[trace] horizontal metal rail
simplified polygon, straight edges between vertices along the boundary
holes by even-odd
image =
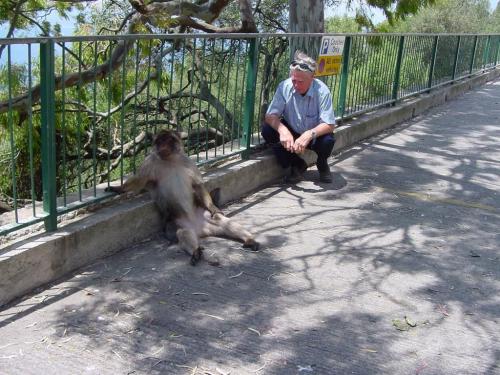
[[[38,37],[0,38],[0,45],[26,44],[43,43],[50,41],[57,43],[62,42],[108,41],[129,40],[166,39],[217,39],[221,38],[228,39],[265,39],[273,37],[287,38],[296,37],[304,37],[304,33],[233,33],[229,34],[225,33],[219,33],[199,34],[195,33],[187,34],[173,34],[137,34],[115,35],[64,36],[54,37]],[[486,33],[476,34],[466,33],[462,34],[444,33],[435,34],[421,33],[405,33],[406,36],[427,36],[431,35],[444,36],[488,36],[493,35]],[[348,36],[371,35],[374,34],[343,33],[310,33],[306,35],[310,37],[335,36]],[[385,37],[392,36],[399,36],[404,35],[399,33],[385,33],[376,35]]]

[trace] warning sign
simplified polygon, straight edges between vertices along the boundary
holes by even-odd
[[[317,69],[314,76],[322,76],[335,75],[339,73],[342,61],[343,52],[345,40],[345,36],[323,36],[322,38],[320,51],[319,56],[317,62]]]

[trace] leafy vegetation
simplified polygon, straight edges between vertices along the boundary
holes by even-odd
[[[381,25],[381,30],[393,32],[432,33],[481,33],[493,31],[498,27],[498,20],[495,22],[495,12],[490,13],[488,0],[438,0],[431,6],[425,6],[416,14],[395,22],[392,26],[387,23]]]

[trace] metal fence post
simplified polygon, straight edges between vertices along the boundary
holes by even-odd
[[[402,60],[403,59],[404,43],[405,37],[400,35],[396,65],[392,93],[392,98],[395,102],[396,101],[398,97],[398,93],[400,84],[400,79]]]
[[[434,74],[435,65],[437,49],[439,40],[439,35],[436,35],[433,42],[432,53],[429,71],[428,83],[427,86],[429,89],[432,88],[432,82]]]
[[[487,39],[485,50],[484,58],[483,59],[483,69],[484,71],[487,67],[489,56],[490,48],[490,44],[491,36],[489,35]]]
[[[346,36],[345,41],[343,55],[342,66],[342,70],[340,78],[339,89],[339,106],[338,108],[340,117],[343,118],[345,113],[346,102],[347,94],[347,88],[349,67],[349,63],[351,44],[351,36]]]
[[[495,55],[495,68],[498,64],[498,53],[500,50],[500,36],[497,35],[497,53]]]
[[[254,116],[254,111],[256,88],[257,53],[257,38],[248,39],[249,49],[247,61],[246,87],[245,94],[245,100],[243,118],[243,142],[245,146],[245,150],[242,154],[242,158],[248,158],[252,135],[252,127]]]
[[[43,209],[48,215],[45,219],[45,227],[46,231],[53,231],[57,229],[57,208],[56,185],[56,152],[55,129],[55,90],[54,67],[54,41],[49,39],[40,43],[40,76],[41,98],[41,139],[42,171]]]
[[[474,44],[473,47],[471,60],[469,70],[469,75],[472,75],[474,65],[475,55],[476,57],[477,44],[478,36],[476,35],[474,40]]]
[[[459,53],[460,46],[461,42],[461,36],[459,35],[458,37],[457,44],[456,48],[454,61],[452,75],[452,81],[454,81],[456,76],[456,71],[458,63]]]
[[[495,61],[495,66],[499,65],[498,64],[499,59],[500,45],[500,36],[497,36],[497,49]]]

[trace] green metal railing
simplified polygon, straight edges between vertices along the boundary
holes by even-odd
[[[301,46],[310,54],[319,50],[321,34],[193,34],[189,35],[143,35],[10,39],[0,39],[0,45],[7,45],[0,57],[0,199],[0,235],[42,222],[47,231],[55,230],[62,215],[109,197],[103,189],[115,180],[123,181],[125,175],[134,171],[148,152],[153,134],[160,128],[171,128],[181,132],[187,152],[199,165],[237,154],[247,155],[248,150],[261,143],[259,128],[277,84],[288,76],[293,46]],[[340,75],[321,78],[332,90],[337,118],[342,120],[454,81],[498,67],[500,35],[353,34],[346,35],[342,67]]]

